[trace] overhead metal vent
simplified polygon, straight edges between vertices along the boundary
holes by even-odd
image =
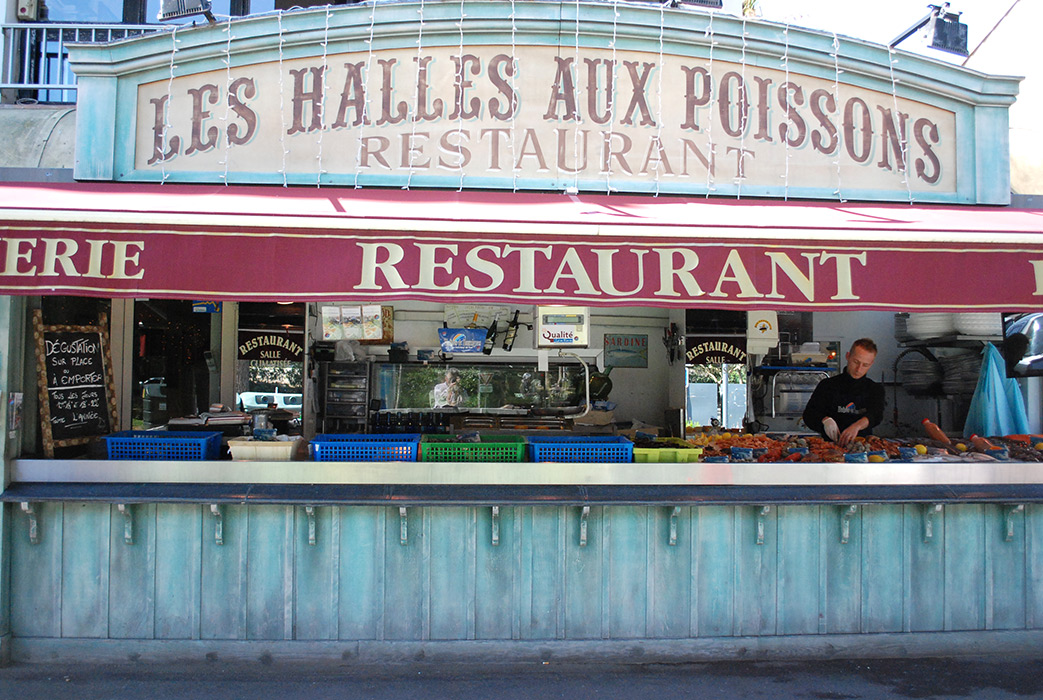
[[[211,11],[211,0],[161,0],[160,5],[160,10],[157,18],[161,21],[176,19],[200,14],[205,15],[208,21],[213,22],[215,21]]]

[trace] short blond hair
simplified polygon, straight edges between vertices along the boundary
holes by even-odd
[[[875,355],[879,352],[876,343],[871,338],[865,337],[854,341],[851,346],[851,352],[857,347],[863,348],[862,349]]]

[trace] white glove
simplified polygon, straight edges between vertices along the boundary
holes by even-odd
[[[838,439],[840,432],[835,420],[830,417],[825,417],[822,422],[824,431],[827,437],[834,442]]]

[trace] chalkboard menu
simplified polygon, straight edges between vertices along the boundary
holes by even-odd
[[[37,347],[37,366],[39,377],[41,422],[45,455],[51,457],[55,446],[81,444],[111,431],[116,422],[116,409],[106,316],[102,314],[98,326],[47,326],[42,324],[42,315],[38,310],[34,315],[34,335]]]

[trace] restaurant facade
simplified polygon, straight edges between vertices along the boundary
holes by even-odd
[[[620,430],[691,435],[689,369],[680,351],[741,342],[753,376],[779,345],[779,317],[816,325],[799,339],[836,348],[822,369],[842,369],[839,355],[862,335],[877,335],[896,438],[928,416],[956,435],[964,426],[953,401],[899,397],[903,340],[891,337],[896,314],[991,316],[1035,313],[1043,292],[1043,243],[1039,211],[1011,208],[1007,113],[1020,79],[986,74],[846,37],[664,3],[496,2],[378,2],[292,11],[188,26],[108,44],[69,47],[78,82],[74,183],[0,182],[0,326],[9,340],[1,356],[6,404],[0,554],[0,657],[29,662],[55,659],[319,658],[355,661],[430,659],[656,659],[955,653],[1035,649],[1043,622],[1043,473],[1032,460],[898,459],[877,463],[392,461],[289,459],[112,459],[97,434],[170,425],[219,405],[248,410],[247,399],[296,410],[301,444],[350,421],[353,403],[329,406],[334,353],[351,352],[366,374],[363,433],[402,419],[427,432],[439,387],[408,392],[418,372],[473,371],[470,411],[446,418],[452,430],[589,431],[590,365],[614,382],[611,397]],[[54,384],[49,350],[75,356],[89,341],[52,336],[98,332],[104,358]],[[474,355],[439,343],[440,331],[487,327],[494,342]],[[779,401],[762,415],[751,401],[724,428],[784,422]],[[544,377],[543,394],[500,396],[514,374]],[[265,362],[300,365],[297,389],[264,375]],[[965,349],[1000,340],[992,330],[936,341]],[[1039,433],[1040,379],[1021,380]],[[552,374],[585,392],[555,402]],[[52,399],[96,387],[94,406]],[[82,418],[104,426],[84,439],[68,426]],[[278,305],[297,309],[298,321],[275,321]],[[785,366],[758,371],[765,386],[777,381]],[[741,313],[740,327],[713,324]]]

